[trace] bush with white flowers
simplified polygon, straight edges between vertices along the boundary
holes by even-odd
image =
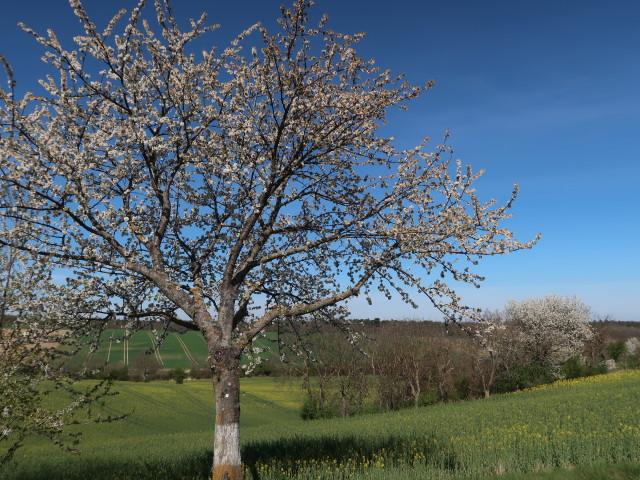
[[[504,311],[507,328],[511,331],[513,340],[517,345],[523,360],[536,363],[558,373],[560,366],[573,356],[580,353],[585,343],[594,335],[589,323],[590,317],[590,309],[579,298],[555,295],[549,295],[543,298],[530,299],[519,301],[512,300],[507,303]]]

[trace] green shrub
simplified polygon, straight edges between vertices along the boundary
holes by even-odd
[[[572,356],[563,366],[562,369],[563,374],[566,379],[573,379],[585,376],[587,376],[586,367],[582,364],[579,355]]]
[[[462,400],[466,399],[470,397],[470,379],[466,375],[455,380],[454,387],[455,393],[455,397],[451,400]]]
[[[618,362],[621,356],[627,352],[627,348],[625,342],[622,340],[610,343],[607,347],[607,351],[609,355],[614,361]]]
[[[129,370],[127,366],[120,364],[115,365],[106,365],[104,369],[101,373],[96,376],[99,378],[106,379],[114,381],[129,381]]]
[[[510,369],[503,372],[495,383],[492,389],[494,393],[506,393],[545,384],[552,383],[556,378],[553,373],[546,367],[535,363],[525,364],[515,363]]]
[[[320,400],[308,394],[305,399],[300,411],[300,415],[303,420],[311,420],[325,418],[332,418],[338,416],[338,410],[332,406],[326,405],[322,405]]]
[[[171,377],[174,379],[177,384],[182,384],[187,375],[184,369],[182,368],[176,368],[171,371]]]
[[[419,400],[419,405],[420,407],[433,405],[437,403],[438,403],[438,395],[435,391],[431,391],[431,392],[424,393],[420,395]]]

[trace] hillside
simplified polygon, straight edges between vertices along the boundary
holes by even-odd
[[[206,344],[201,334],[195,331],[177,332],[168,332],[158,349],[155,334],[150,330],[141,330],[129,335],[125,329],[108,329],[101,334],[99,349],[91,353],[88,347],[83,348],[67,365],[78,368],[94,368],[102,366],[106,363],[112,365],[121,365],[131,368],[136,366],[136,362],[140,362],[142,358],[151,356],[160,368],[165,369],[181,368],[186,369],[199,369],[208,368]],[[266,358],[278,352],[278,345],[275,332],[266,332],[254,342],[254,346],[270,349],[262,355]]]
[[[303,397],[298,384],[267,378],[246,378],[241,383],[243,452],[248,479],[364,479],[481,478],[498,474],[540,472],[556,468],[570,469],[592,465],[636,462],[640,457],[640,370],[556,383],[532,390],[497,396],[481,400],[443,404],[383,414],[373,414],[348,418],[303,422],[297,418]],[[137,479],[171,480],[205,479],[210,465],[210,448],[214,413],[211,386],[209,381],[191,381],[181,385],[170,382],[118,383],[119,395],[107,401],[100,413],[107,415],[131,412],[124,421],[83,427],[82,456],[71,456],[53,447],[35,444],[18,452],[19,466],[0,471],[0,479],[24,480]]]

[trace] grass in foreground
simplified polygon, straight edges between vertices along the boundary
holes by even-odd
[[[248,479],[451,479],[465,478],[546,479],[639,478],[637,464],[640,460],[640,371],[634,371],[554,384],[532,391],[504,395],[477,401],[438,405],[419,409],[350,418],[305,422],[296,419],[302,396],[296,388],[279,385],[270,379],[243,379],[242,419],[243,453]],[[20,480],[59,479],[205,479],[210,465],[213,407],[210,382],[202,381],[176,385],[171,383],[117,384],[121,393],[110,409],[115,413],[135,407],[134,414],[125,421],[94,426],[86,431],[82,457],[70,457],[50,448],[36,446],[23,452],[23,464],[0,472],[0,478]],[[592,469],[585,467],[602,464],[600,477],[587,476]],[[552,469],[566,469],[557,474]]]
[[[595,465],[577,468],[570,470],[557,470],[549,472],[541,472],[526,474],[507,475],[494,478],[502,480],[606,480],[635,480],[640,479],[640,463],[630,463],[632,464],[609,465]]]

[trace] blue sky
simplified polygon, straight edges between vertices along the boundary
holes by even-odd
[[[522,190],[509,226],[524,241],[541,231],[543,238],[534,249],[484,261],[477,270],[488,278],[481,289],[458,288],[466,303],[484,308],[500,309],[507,300],[537,297],[549,294],[578,295],[597,314],[621,320],[640,320],[640,71],[640,2],[636,0],[539,0],[533,3],[516,0],[483,1],[472,0],[372,2],[368,0],[317,0],[313,15],[330,14],[330,28],[347,33],[365,31],[367,36],[357,49],[362,56],[375,58],[379,66],[406,73],[411,83],[420,84],[433,78],[437,86],[411,105],[407,112],[392,112],[386,132],[395,135],[402,146],[414,145],[427,135],[438,141],[445,129],[450,129],[456,157],[478,169],[487,169],[477,188],[482,198],[507,198],[515,181]],[[78,27],[66,0],[25,0],[21,2],[4,2],[0,19],[0,52],[11,61],[21,88],[33,90],[41,67],[39,45],[15,25],[21,20],[40,32],[51,26],[61,38]],[[222,31],[211,36],[211,43],[219,43],[258,20],[270,24],[278,16],[280,0],[249,0],[234,2],[215,0],[173,0],[177,15],[192,18],[208,10],[210,23],[222,23]],[[358,299],[350,304],[354,317],[439,318],[424,301],[420,310],[381,299],[371,308]],[[131,7],[133,0],[84,0],[99,27],[120,7]]]

